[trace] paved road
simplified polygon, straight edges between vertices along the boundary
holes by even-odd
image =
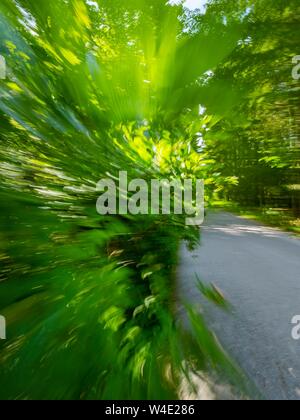
[[[300,342],[292,339],[292,326],[291,321],[294,315],[300,315],[300,240],[281,232],[235,216],[230,213],[210,213],[202,230],[202,244],[195,251],[189,252],[184,245],[182,249],[179,276],[178,292],[182,299],[197,305],[204,303],[205,311],[209,324],[219,338],[224,347],[236,360],[254,382],[265,398],[269,399],[300,400]],[[226,314],[211,304],[203,302],[195,285],[195,272],[204,282],[216,284],[224,293],[233,306],[233,314]]]

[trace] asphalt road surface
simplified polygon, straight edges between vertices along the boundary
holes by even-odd
[[[292,339],[292,318],[300,313],[300,240],[288,234],[224,212],[209,214],[202,230],[201,244],[195,251],[189,252],[185,245],[182,246],[178,285],[178,294],[182,300],[203,307],[209,325],[216,334],[224,347],[251,379],[265,398],[273,400],[300,400],[300,342]],[[225,313],[201,297],[195,283],[196,272],[204,283],[213,283],[222,290],[233,307],[233,313]]]

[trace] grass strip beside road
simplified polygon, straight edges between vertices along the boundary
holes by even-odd
[[[300,237],[300,218],[295,217],[291,211],[285,209],[275,208],[263,208],[245,207],[240,205],[236,203],[224,201],[213,201],[210,206],[213,209],[222,209],[231,212],[240,216],[247,219],[256,221],[261,222],[272,227],[278,228],[284,231],[292,233]]]

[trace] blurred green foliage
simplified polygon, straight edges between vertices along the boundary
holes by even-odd
[[[222,366],[231,373],[235,370],[209,333],[182,339],[183,332],[176,324],[174,302],[174,276],[179,241],[183,239],[196,243],[199,236],[198,230],[186,227],[182,216],[130,216],[100,217],[96,212],[96,184],[103,177],[116,178],[120,170],[126,170],[130,179],[203,177],[206,156],[201,156],[194,146],[195,118],[198,114],[199,100],[196,79],[226,56],[237,42],[238,30],[226,33],[220,38],[217,28],[212,27],[211,33],[190,34],[184,30],[182,7],[172,7],[161,0],[118,1],[47,0],[3,0],[0,6],[1,54],[7,58],[7,78],[0,84],[1,140],[0,154],[1,236],[0,255],[1,261],[0,312],[7,318],[8,340],[0,343],[0,397],[9,399],[176,398],[184,367],[193,358],[195,367]]]
[[[238,119],[239,108],[253,87],[245,74],[241,84],[233,82],[227,74],[234,71],[229,65],[238,62],[242,47],[246,50],[253,1],[240,1],[234,10],[220,1],[212,1],[205,15],[167,4],[165,0],[38,0],[2,0],[0,6],[0,53],[7,61],[7,78],[0,81],[0,201],[0,313],[7,318],[8,340],[0,342],[0,399],[153,399],[176,398],[183,375],[188,375],[187,365],[196,370],[212,367],[239,384],[239,372],[222,350],[200,316],[188,308],[193,334],[185,331],[177,322],[174,298],[174,281],[179,242],[186,239],[194,246],[200,238],[198,229],[187,227],[183,216],[99,216],[96,211],[97,183],[102,177],[116,179],[120,170],[127,170],[129,179],[206,178],[207,200],[217,190],[224,191],[239,185],[239,174],[222,168],[222,152],[214,153],[214,147],[228,137],[226,129],[232,114]],[[218,290],[200,287],[206,296],[225,307],[223,298]]]
[[[283,214],[290,214],[295,223],[299,223],[300,209],[300,141],[299,137],[300,117],[299,107],[300,95],[300,85],[293,75],[295,66],[295,57],[299,55],[300,21],[300,6],[298,0],[241,0],[234,2],[220,0],[212,3],[204,19],[210,19],[212,15],[218,16],[220,20],[226,21],[228,26],[240,18],[245,22],[241,39],[237,46],[216,69],[209,83],[209,90],[230,82],[234,91],[239,92],[239,100],[228,111],[227,115],[212,127],[208,125],[209,132],[204,135],[206,151],[215,163],[215,171],[220,173],[221,178],[215,185],[220,198],[236,202],[245,207],[283,210]],[[226,184],[221,180],[225,177],[236,178],[236,184]],[[208,106],[208,112],[213,115],[217,111],[215,102]],[[197,26],[202,23],[197,18]]]

